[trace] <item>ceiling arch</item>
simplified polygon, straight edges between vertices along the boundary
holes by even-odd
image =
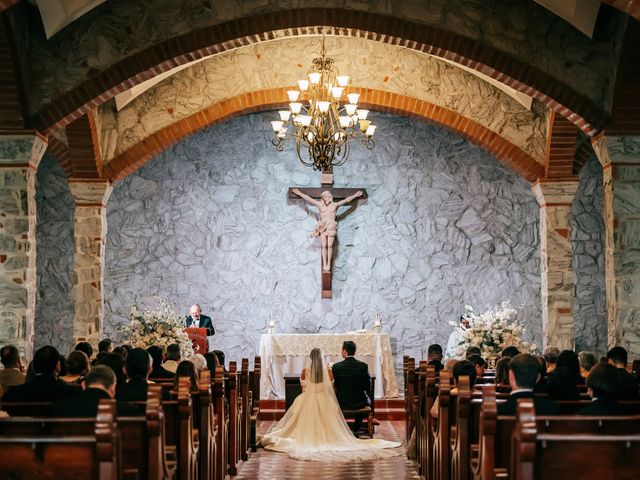
[[[412,3],[392,1],[382,12],[349,10],[342,8],[310,8],[286,10],[288,2],[269,2],[257,11],[264,12],[253,16],[233,19],[180,34],[133,52],[129,47],[126,57],[114,55],[118,60],[99,72],[88,70],[86,78],[70,88],[59,95],[43,94],[29,118],[30,125],[40,128],[66,124],[119,93],[162,72],[201,57],[285,36],[296,37],[321,33],[324,29],[335,35],[367,38],[424,52],[454,61],[479,71],[533,97],[567,118],[588,134],[594,134],[606,121],[610,97],[608,72],[614,74],[616,38],[593,45],[576,36],[556,17],[526,3],[508,12],[527,25],[519,36],[521,43],[503,37],[501,43],[487,33],[482,39],[482,32],[501,29],[501,10],[483,7],[482,1],[472,8],[481,13],[477,20],[485,23],[469,28],[455,16],[464,12],[452,12],[446,1],[430,2],[428,11]],[[531,36],[537,40],[549,37],[560,44],[555,48],[528,43],[528,22],[549,31]],[[64,82],[59,75],[44,69],[53,82]],[[599,56],[598,62],[589,63],[589,52]],[[33,64],[33,68],[46,67],[44,60]],[[431,24],[416,23],[407,19],[419,18]],[[374,4],[366,7],[375,10],[381,8]],[[577,58],[560,58],[575,53]],[[76,28],[87,29],[86,23]]]
[[[117,156],[103,167],[103,175],[113,181],[124,178],[142,166],[157,154],[189,135],[208,126],[240,115],[279,108],[288,105],[287,87],[263,90],[246,93],[220,102],[174,123],[156,132]],[[405,115],[435,123],[456,132],[487,151],[510,168],[531,182],[544,175],[544,167],[521,149],[485,127],[454,112],[422,100],[394,93],[369,89],[356,89],[361,95],[361,104],[380,111]]]

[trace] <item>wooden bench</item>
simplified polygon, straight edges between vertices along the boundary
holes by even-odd
[[[209,370],[205,370],[200,373],[199,384],[199,393],[191,395],[194,401],[195,419],[194,424],[197,426],[199,434],[199,476],[200,480],[208,480],[213,479],[216,471],[216,463],[217,447],[216,443],[218,426],[218,419],[214,412],[214,406],[212,394],[211,378]]]
[[[218,425],[216,439],[216,447],[217,445],[216,455],[215,480],[223,480],[227,477],[229,456],[228,433],[228,426],[229,422],[227,406],[225,395],[225,383],[224,370],[222,366],[217,366],[215,372],[213,383],[213,389],[212,393],[213,399],[214,412],[218,420]]]
[[[115,418],[115,402],[108,400],[102,400],[98,408],[98,413],[92,422],[93,432],[89,434],[77,435],[52,433],[53,427],[67,423],[69,419],[47,418],[10,418],[0,419],[0,478],[26,478],[42,480],[65,478],[73,479],[88,478],[102,480],[114,480],[121,478],[117,425]],[[38,431],[38,434],[21,435],[21,431]]]
[[[250,433],[250,438],[249,440],[251,451],[256,453],[257,447],[257,434],[259,426],[260,400],[261,365],[261,357],[256,356],[254,360],[254,368],[252,372],[250,372],[250,379],[249,384],[251,399]]]

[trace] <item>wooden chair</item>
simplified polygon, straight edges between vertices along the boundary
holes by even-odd
[[[48,433],[51,426],[57,424],[64,424],[69,419],[33,418],[12,418],[0,419],[0,478],[31,478],[35,479],[58,478],[89,478],[101,480],[115,480],[121,477],[117,425],[115,418],[115,402],[111,400],[102,400],[99,405],[97,414],[93,422],[93,434],[73,435]],[[16,424],[19,430],[39,431],[39,434],[23,435],[13,430]]]

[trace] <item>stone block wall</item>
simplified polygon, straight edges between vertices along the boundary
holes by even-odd
[[[571,217],[571,238],[573,246],[572,266],[574,277],[574,295],[573,308],[576,351],[590,350],[603,355],[607,349],[607,313],[605,283],[605,272],[603,248],[605,228],[603,218],[604,200],[602,167],[594,156],[581,170],[578,189],[572,206]]]
[[[426,123],[374,113],[373,120],[379,127],[374,151],[355,146],[347,163],[335,171],[336,186],[365,187],[370,198],[341,214],[334,267],[333,300],[320,300],[320,241],[306,237],[315,224],[315,208],[285,198],[288,186],[319,186],[319,174],[299,164],[291,147],[279,154],[270,144],[272,112],[247,116],[216,125],[181,142],[115,186],[107,207],[108,225],[105,276],[105,334],[115,336],[116,327],[126,321],[132,303],[154,305],[157,294],[171,300],[185,314],[191,302],[199,302],[216,323],[215,345],[226,351],[229,358],[253,355],[270,319],[276,320],[279,332],[341,332],[370,327],[377,312],[393,338],[396,351],[424,358],[429,342],[445,343],[452,327],[447,322],[457,319],[467,303],[481,309],[508,299],[519,310],[536,342],[541,339],[538,208],[529,184],[464,139]]]
[[[37,224],[36,231],[36,261],[38,276],[38,284],[35,314],[35,349],[51,343],[62,353],[66,353],[72,348],[74,308],[72,292],[73,286],[74,236],[74,215],[75,205],[69,186],[67,176],[55,158],[49,154],[45,154],[38,169],[36,183]]]

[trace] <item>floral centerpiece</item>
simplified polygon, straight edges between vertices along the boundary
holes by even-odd
[[[494,307],[481,314],[476,314],[471,306],[466,306],[463,318],[467,320],[468,327],[461,323],[450,322],[454,327],[454,334],[458,339],[456,353],[458,357],[463,357],[466,349],[472,346],[480,347],[482,357],[492,363],[497,359],[504,348],[515,345],[521,352],[533,352],[538,347],[523,340],[525,329],[522,321],[516,320],[517,310],[509,306],[508,302],[504,302],[499,306]]]
[[[164,349],[169,345],[175,343],[180,346],[182,359],[189,359],[194,353],[192,343],[188,335],[184,330],[184,318],[174,310],[173,306],[165,299],[159,299],[155,310],[146,309],[140,310],[136,305],[132,306],[130,316],[130,323],[119,328],[120,332],[126,336],[133,347],[147,348],[151,346],[158,346]]]

